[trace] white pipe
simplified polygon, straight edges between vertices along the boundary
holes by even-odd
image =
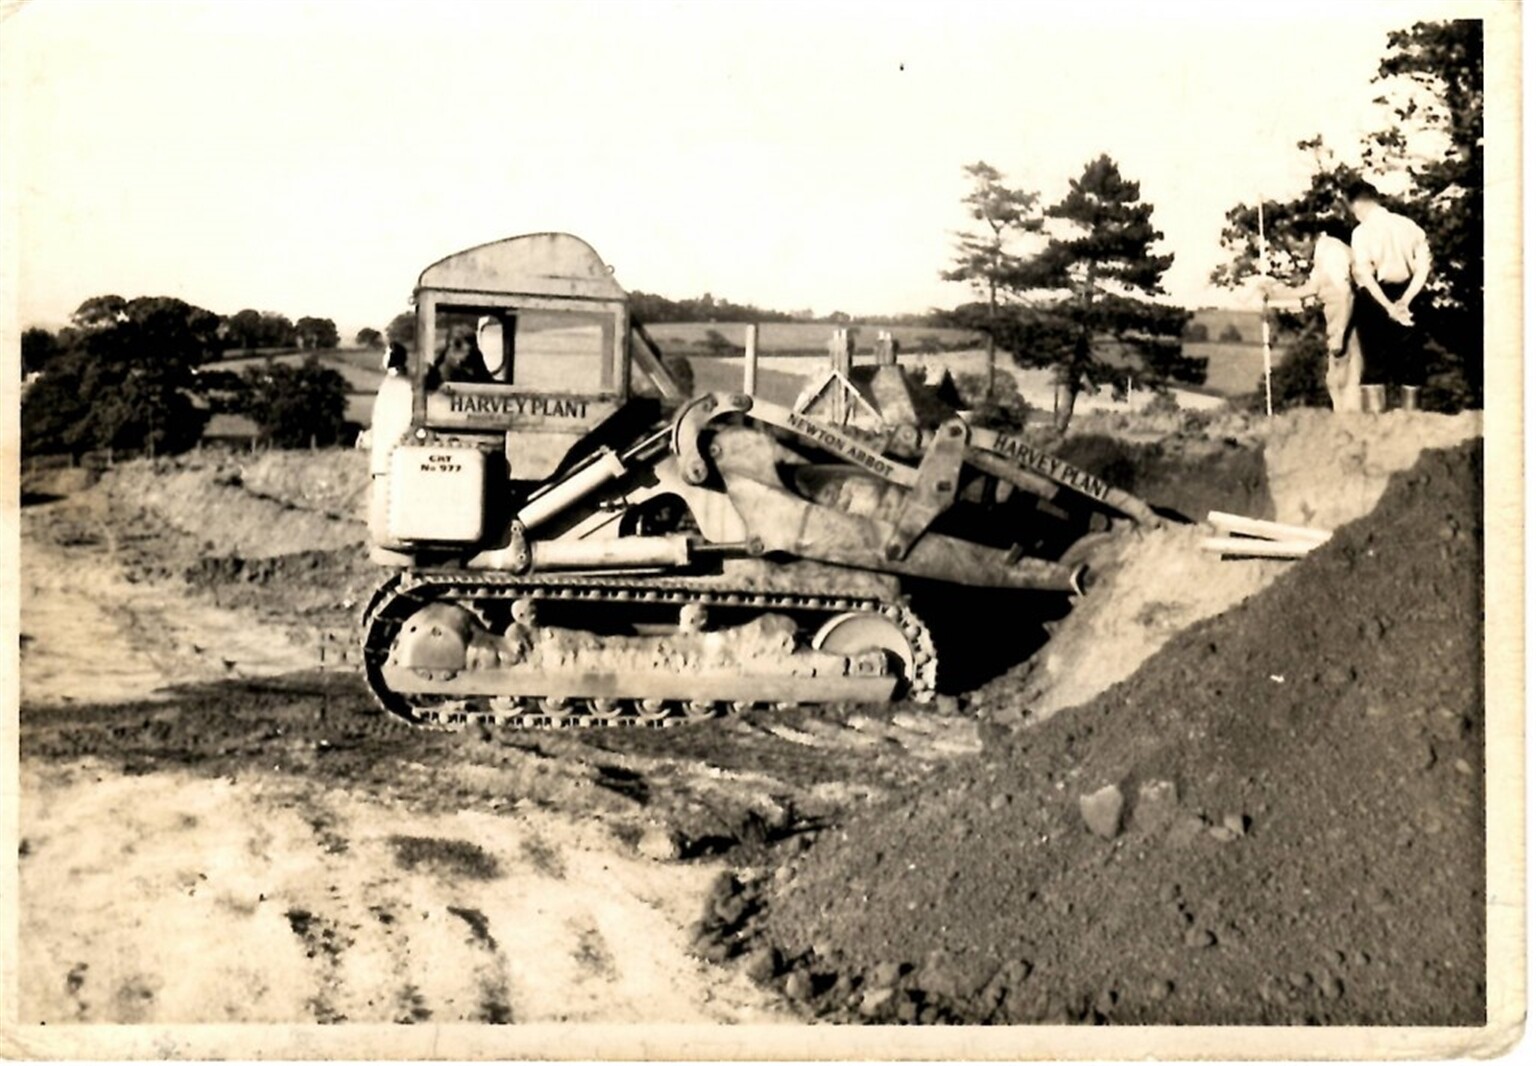
[[[1201,541],[1200,549],[1225,555],[1273,558],[1298,558],[1307,554],[1319,546],[1318,542],[1311,540],[1274,541],[1237,537],[1209,537]]]
[[[1241,534],[1273,540],[1311,540],[1318,543],[1326,542],[1332,535],[1330,531],[1263,520],[1212,510],[1208,515],[1207,523],[1224,532]]]

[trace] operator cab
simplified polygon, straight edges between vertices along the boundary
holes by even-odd
[[[514,479],[547,477],[564,453],[623,406],[629,394],[626,295],[595,251],[583,241],[566,234],[535,234],[482,245],[443,259],[422,273],[416,294],[418,343],[411,367],[414,425],[435,434],[517,433],[515,446],[509,435],[507,453]],[[552,438],[532,443],[528,435]]]
[[[594,249],[570,234],[539,233],[488,243],[445,257],[421,273],[415,293],[416,341],[400,377],[387,377],[375,402],[372,435],[376,544],[398,550],[412,543],[461,544],[479,542],[494,525],[491,503],[506,496],[494,483],[531,486],[558,474],[630,419],[654,420],[657,399],[680,399],[682,394],[646,337],[628,320],[627,295]]]

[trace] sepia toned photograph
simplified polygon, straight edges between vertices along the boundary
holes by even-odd
[[[1525,1009],[1520,14],[1518,3],[1198,4],[214,3],[209,0],[8,0],[0,9],[5,298],[6,654],[0,801],[0,1052],[9,1058],[1439,1058],[1503,1054],[1522,1037]]]

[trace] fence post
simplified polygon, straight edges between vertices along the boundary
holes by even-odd
[[[758,364],[758,326],[755,322],[747,325],[745,331],[745,349],[743,369],[743,392],[749,396],[755,395]]]

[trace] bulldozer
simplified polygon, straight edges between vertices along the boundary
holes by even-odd
[[[746,353],[742,390],[692,392],[681,385],[608,267],[591,245],[567,233],[538,233],[498,240],[453,254],[424,269],[415,288],[415,344],[391,345],[370,428],[370,555],[391,571],[363,615],[363,670],[381,707],[414,723],[443,726],[482,722],[522,727],[665,725],[788,705],[931,702],[941,682],[933,632],[910,601],[912,584],[1080,594],[1090,547],[1122,526],[1159,520],[1144,502],[1032,445],[1020,432],[977,423],[948,390],[924,383],[883,344],[872,365],[856,365],[851,345],[835,346],[826,373],[790,403],[756,394],[755,352]]]

